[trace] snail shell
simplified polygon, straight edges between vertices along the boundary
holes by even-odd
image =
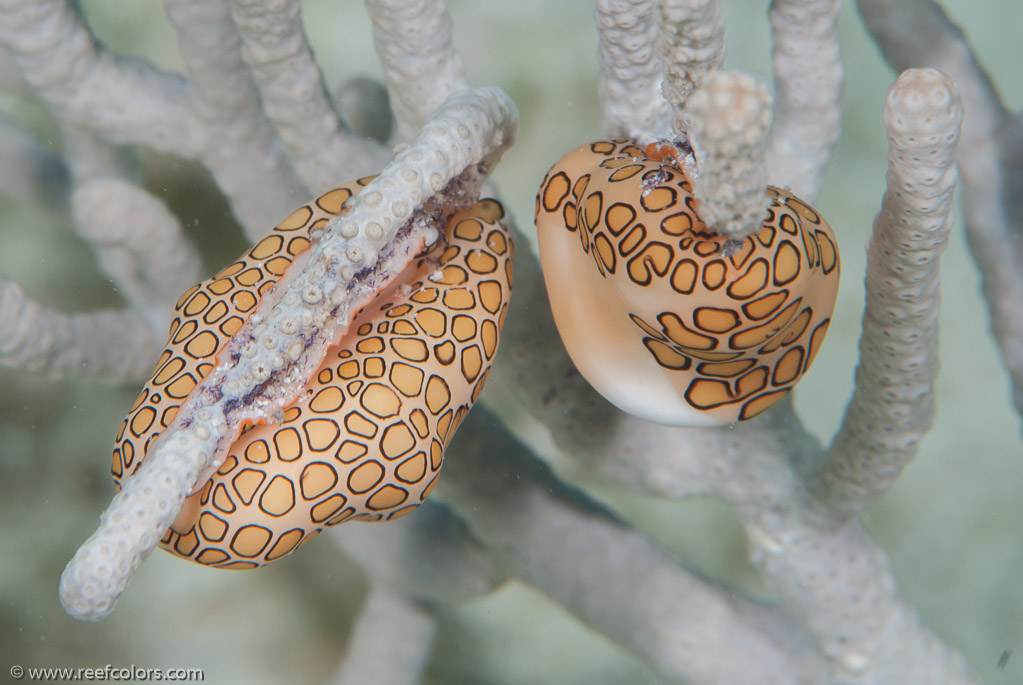
[[[352,321],[340,343],[330,348],[300,399],[260,424],[245,426],[217,470],[188,497],[180,515],[161,540],[161,546],[174,554],[206,565],[238,569],[260,566],[283,557],[324,528],[348,521],[380,521],[402,517],[415,509],[432,490],[442,464],[445,447],[481,391],[495,352],[510,292],[512,246],[499,203],[487,198],[451,217],[440,238],[425,248]],[[241,258],[211,278],[183,293],[170,326],[168,345],[117,435],[111,469],[117,484],[137,470],[153,440],[170,426],[189,394],[217,364],[217,356],[299,255],[308,249],[328,220],[347,211],[345,202],[372,179],[366,178],[334,189],[292,213]]]
[[[768,186],[771,201],[759,232],[743,239],[727,238],[712,232],[700,218],[690,182],[673,163],[651,158],[630,140],[597,141],[568,153],[551,168],[541,184],[536,201],[536,218],[543,271],[556,323],[566,347],[577,368],[602,395],[623,410],[659,423],[678,426],[716,425],[753,418],[785,396],[811,366],[827,331],[839,287],[839,258],[833,231],[818,213],[786,190]]]

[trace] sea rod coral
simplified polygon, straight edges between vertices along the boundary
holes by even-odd
[[[963,657],[932,633],[900,591],[889,557],[866,531],[859,517],[888,492],[931,426],[937,368],[938,258],[949,239],[961,105],[954,80],[921,61],[897,78],[882,106],[889,147],[887,189],[868,246],[864,311],[854,392],[835,437],[823,446],[802,426],[788,396],[751,420],[722,427],[674,428],[623,413],[602,399],[575,370],[558,334],[522,210],[505,218],[517,245],[513,293],[486,391],[450,445],[434,496],[410,515],[387,523],[347,523],[325,532],[366,575],[365,597],[334,682],[412,683],[431,679],[430,655],[444,648],[444,622],[450,607],[482,598],[511,580],[536,588],[590,629],[637,658],[658,681],[706,683],[975,683]],[[246,397],[266,402],[247,422],[290,421],[283,409],[305,388],[335,334],[364,305],[358,285],[367,273],[389,273],[388,256],[433,236],[415,217],[452,214],[495,192],[485,180],[535,127],[500,88],[470,86],[455,40],[461,11],[438,0],[366,0],[385,90],[358,78],[331,95],[302,26],[299,0],[269,4],[242,0],[168,0],[166,7],[180,44],[182,75],[114,53],[97,41],[86,18],[68,1],[0,1],[0,76],[4,89],[41,110],[60,143],[60,158],[44,150],[18,123],[3,123],[0,144],[20,170],[2,175],[9,193],[70,214],[72,226],[124,300],[118,308],[70,314],[40,302],[11,280],[0,280],[0,362],[14,369],[77,382],[89,379],[132,385],[150,374],[178,297],[208,275],[179,218],[141,184],[135,148],[179,155],[203,166],[251,243],[312,197],[360,176],[381,174],[346,203],[347,214],[326,222],[304,262],[297,259],[280,285],[282,306],[267,305],[232,331],[236,366],[221,363],[182,405],[165,438],[151,442],[143,468],[123,480],[98,529],[69,563],[60,581],[61,602],[77,618],[117,620],[119,598],[143,604],[127,583],[173,522],[187,495],[223,464],[219,441],[241,428],[231,409]],[[769,13],[774,44],[774,96],[748,76],[723,69],[727,29],[720,5],[711,0],[596,0],[599,74],[587,87],[599,93],[605,136],[645,143],[686,137],[698,206],[747,232],[761,220],[766,182],[815,203],[839,131],[843,66],[837,38],[838,0],[774,0]],[[672,500],[710,497],[728,505],[745,534],[749,557],[768,598],[698,574],[654,542],[657,534],[612,512],[585,490],[598,480],[607,488]],[[533,161],[533,189],[558,156],[588,140],[581,136]],[[262,572],[231,574],[232,588],[261,583]],[[314,540],[276,567],[326,551]],[[848,255],[843,221],[820,207]],[[859,274],[845,271],[843,289],[858,289]],[[500,31],[483,20],[473,34]],[[1004,347],[1012,336],[996,323]]]

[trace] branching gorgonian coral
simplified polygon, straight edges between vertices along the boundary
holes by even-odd
[[[315,529],[329,534],[371,579],[337,682],[419,682],[434,643],[439,609],[484,595],[512,578],[541,589],[581,622],[650,664],[666,681],[692,683],[948,683],[974,682],[960,654],[943,645],[901,595],[886,555],[857,517],[890,488],[934,419],[938,262],[953,221],[961,78],[953,63],[905,71],[891,87],[882,114],[889,143],[887,190],[873,226],[855,390],[837,434],[827,446],[801,426],[787,395],[820,348],[838,281],[834,234],[812,209],[839,127],[842,75],[836,0],[774,0],[774,94],[742,72],[723,71],[726,30],[719,4],[712,0],[596,0],[600,92],[605,131],[615,142],[592,146],[598,165],[614,151],[622,167],[665,145],[674,161],[652,156],[653,179],[634,189],[635,204],[653,203],[675,173],[691,194],[686,216],[721,233],[722,259],[738,254],[759,230],[784,231],[796,219],[821,226],[800,251],[770,253],[775,285],[820,269],[783,317],[778,293],[744,305],[755,289],[702,266],[706,289],[727,288],[738,304],[703,313],[705,330],[731,333],[742,313],[778,324],[736,345],[775,355],[771,362],[690,354],[666,322],[660,330],[635,315],[642,355],[652,353],[662,367],[704,375],[679,394],[704,419],[719,393],[774,388],[715,420],[655,422],[623,412],[604,400],[585,380],[599,374],[579,363],[578,341],[558,333],[564,303],[584,295],[564,261],[546,259],[542,266],[529,248],[524,217],[504,217],[516,244],[513,297],[505,310],[511,250],[496,201],[477,202],[489,174],[517,135],[517,107],[500,88],[469,86],[443,0],[366,0],[390,107],[371,83],[356,81],[346,90],[343,119],[326,86],[300,23],[300,2],[167,0],[186,74],[171,74],[100,46],[76,8],[64,0],[0,1],[0,77],[5,88],[38,103],[56,124],[63,161],[43,153],[27,134],[8,124],[0,128],[0,145],[22,172],[1,179],[24,197],[66,196],[76,230],[126,299],[120,310],[66,314],[41,306],[13,282],[0,280],[0,362],[54,378],[139,382],[154,372],[119,437],[113,467],[121,488],[60,581],[61,600],[69,614],[98,620],[111,612],[140,563],[161,541],[182,557],[236,568],[274,561],[304,543],[306,532],[217,518],[256,501],[270,521],[282,520],[300,497],[308,501]],[[556,474],[531,447],[530,429],[506,409],[513,395],[520,411],[549,433],[560,455],[588,473],[632,492],[678,500],[708,495],[728,504],[747,535],[749,556],[774,599],[770,603],[701,576]],[[168,208],[138,185],[138,170],[115,146],[149,147],[203,163],[252,243],[248,256],[193,288],[203,277],[197,254]],[[628,226],[582,197],[581,174],[545,193],[566,224]],[[636,375],[610,374],[593,384],[620,407],[651,418]],[[489,382],[500,389],[447,414],[448,379],[463,377],[473,401],[494,356]],[[632,285],[644,286],[668,271],[653,250],[631,262]],[[593,240],[600,280],[635,248]],[[1011,349],[1011,314],[992,299],[1002,346]],[[990,161],[980,151],[960,159],[968,183]],[[377,441],[378,474],[352,445]],[[861,2],[873,32],[884,35],[882,9]],[[455,426],[461,425],[435,481],[423,477],[429,456],[433,475]],[[400,521],[409,494],[438,493]],[[393,129],[392,149],[359,134]],[[360,338],[347,352],[334,349],[351,326]],[[998,258],[974,228],[978,259]],[[153,370],[173,310],[169,350]],[[422,275],[402,281],[405,264],[416,259]],[[305,407],[324,415],[290,425]],[[686,271],[672,271],[676,290],[686,290]],[[624,369],[641,363],[614,348]],[[367,510],[342,508],[365,494]],[[348,518],[397,520],[368,526]],[[293,478],[277,462],[298,462]]]

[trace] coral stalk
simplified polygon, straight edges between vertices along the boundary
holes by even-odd
[[[242,40],[242,57],[251,70],[265,114],[273,123],[295,171],[307,189],[317,195],[333,187],[342,179],[370,175],[384,166],[391,155],[381,146],[353,135],[343,127],[329,98],[318,66],[315,62],[300,21],[300,2],[296,0],[275,3],[247,0],[231,0],[231,11]]]
[[[631,138],[642,144],[671,137],[669,104],[661,95],[662,66],[653,49],[658,33],[652,0],[597,0],[594,18],[598,27],[600,76],[598,87],[605,131],[613,138]]]
[[[188,74],[188,105],[200,125],[189,134],[196,138],[201,160],[208,166],[232,204],[234,212],[250,240],[256,240],[264,232],[269,221],[281,218],[305,197],[306,193],[292,171],[276,132],[261,108],[260,97],[248,68],[241,58],[241,41],[230,15],[229,7],[220,0],[169,0],[167,4],[168,15],[178,30],[181,52]],[[243,145],[223,145],[222,140],[245,140]]]
[[[932,68],[904,72],[889,91],[882,118],[889,140],[888,186],[869,246],[866,282],[867,303],[864,313],[855,391],[840,428],[826,457],[815,465],[810,490],[839,521],[863,511],[885,493],[906,464],[915,456],[920,439],[933,421],[933,386],[937,373],[937,334],[939,303],[939,260],[954,221],[953,198],[957,178],[955,159],[962,109],[956,87],[948,77]]]
[[[464,602],[491,592],[508,578],[506,571],[500,568],[484,546],[474,538],[465,522],[444,505],[432,498],[421,505],[415,515],[392,520],[385,526],[362,525],[334,527],[329,535],[345,553],[356,560],[369,577],[415,600],[429,604]]]
[[[437,627],[437,619],[432,610],[377,583],[373,583],[357,620],[347,648],[345,658],[332,680],[334,685],[362,685],[369,682],[378,685],[415,685],[419,683],[429,657]]]
[[[718,0],[657,0],[657,16],[659,29],[656,46],[656,52],[664,69],[663,96],[670,106],[673,114],[672,128],[679,134],[688,133],[689,125],[685,115],[685,109],[693,91],[700,87],[706,77],[722,68],[725,56],[724,19]]]
[[[0,277],[0,320],[5,322],[0,338],[0,364],[39,373],[52,378],[101,379],[111,382],[137,381],[151,370],[153,357],[161,344],[147,318],[135,310],[107,311],[70,315],[53,310],[26,295],[18,285]]]
[[[769,607],[710,583],[683,568],[636,531],[619,522],[580,493],[562,483],[507,433],[495,441],[495,427],[479,408],[467,419],[438,490],[492,553],[501,567],[555,598],[582,621],[648,661],[668,678],[685,682],[770,683],[791,684],[821,681],[821,660],[789,620]],[[740,661],[721,653],[722,635],[728,635],[726,651],[745,655]]]
[[[767,179],[772,185],[789,187],[794,194],[808,202],[813,202],[816,198],[831,151],[839,136],[841,123],[841,98],[844,72],[837,31],[841,0],[772,0],[769,15],[772,27],[775,92],[773,120],[768,142],[767,163]]]
[[[964,104],[962,139],[957,158],[963,189],[963,205],[967,240],[982,277],[984,295],[990,310],[994,334],[1011,377],[1017,413],[1023,415],[1023,316],[1019,304],[1023,299],[1023,273],[1019,268],[1023,255],[1017,237],[1023,228],[1019,210],[1020,186],[1020,144],[1021,117],[1007,110],[988,75],[979,63],[962,32],[936,3],[927,0],[859,0],[857,6],[866,26],[890,65],[896,70],[929,66],[941,69],[955,81]]]
[[[766,193],[767,177],[765,156],[771,111],[771,101],[767,90],[747,75],[736,72],[717,72],[707,76],[686,104],[687,131],[695,154],[697,170],[693,183],[693,192],[699,203],[698,209],[701,219],[716,232],[734,238],[741,238],[760,231],[770,201]]]
[[[163,72],[142,61],[118,57],[99,46],[77,10],[65,0],[43,0],[27,3],[16,0],[5,0],[0,6],[0,40],[6,47],[24,82],[57,118],[91,128],[111,142],[149,146],[162,151],[194,156],[199,152],[191,133],[198,124],[186,104],[184,78]]]
[[[455,49],[451,36],[451,21],[443,0],[367,0],[366,7],[373,24],[374,40],[384,72],[398,140],[407,141],[423,126],[431,112],[453,92],[467,86],[462,70],[461,58]]]
[[[141,309],[148,306],[153,308],[154,329],[162,333],[167,315],[178,296],[201,278],[201,266],[198,254],[193,245],[186,240],[177,219],[162,203],[139,187],[118,178],[97,178],[77,185],[72,196],[72,206],[78,234],[90,241],[104,270],[112,277],[127,300]]]

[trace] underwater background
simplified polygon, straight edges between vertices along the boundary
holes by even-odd
[[[69,619],[57,601],[57,584],[62,568],[93,529],[114,491],[109,475],[109,455],[115,433],[139,388],[53,381],[0,369],[0,681],[8,678],[9,666],[203,668],[207,683],[327,683],[339,662],[366,587],[360,571],[324,536],[286,560],[250,574],[211,570],[157,552],[141,567],[113,616],[95,624]],[[983,683],[1023,684],[1023,464],[1019,417],[1012,411],[1009,383],[993,341],[977,272],[959,225],[942,260],[941,371],[937,384],[935,425],[897,485],[865,517],[866,525],[888,553],[907,601],[945,642],[961,650]],[[521,229],[531,233],[535,190],[550,164],[571,148],[603,136],[597,99],[597,38],[590,3],[529,0],[448,0],[469,83],[505,88],[521,109],[518,139],[493,175],[504,204]],[[851,392],[862,306],[865,245],[884,189],[886,144],[879,118],[885,92],[895,76],[882,61],[849,2],[840,21],[846,72],[843,130],[815,206],[834,227],[842,254],[843,281],[831,330],[814,366],[794,393],[796,409],[807,426],[825,442],[834,433]],[[558,684],[658,683],[658,675],[534,590],[514,581],[482,599],[445,609],[426,683]],[[59,197],[51,210],[23,206],[16,197],[0,196],[0,271],[45,304],[70,312],[118,306],[120,299],[71,228]],[[696,570],[765,595],[745,557],[743,535],[725,507],[713,501],[669,502],[605,487],[587,489]],[[146,186],[170,205],[202,247],[207,271],[214,272],[244,249],[243,240],[207,173],[192,162],[142,151]],[[1019,78],[1023,5],[1016,0],[946,0],[941,3],[965,32],[1011,110],[1023,104],[1023,79]],[[360,75],[381,77],[362,2],[305,1],[303,21],[329,85]],[[158,4],[121,0],[85,0],[80,4],[99,37],[119,53],[145,57],[167,70],[181,71],[175,36]],[[725,0],[729,68],[742,69],[771,84],[770,37],[764,0]],[[54,147],[55,131],[37,106],[0,94],[0,108],[34,129],[43,142]],[[266,217],[268,229],[282,217]]]

